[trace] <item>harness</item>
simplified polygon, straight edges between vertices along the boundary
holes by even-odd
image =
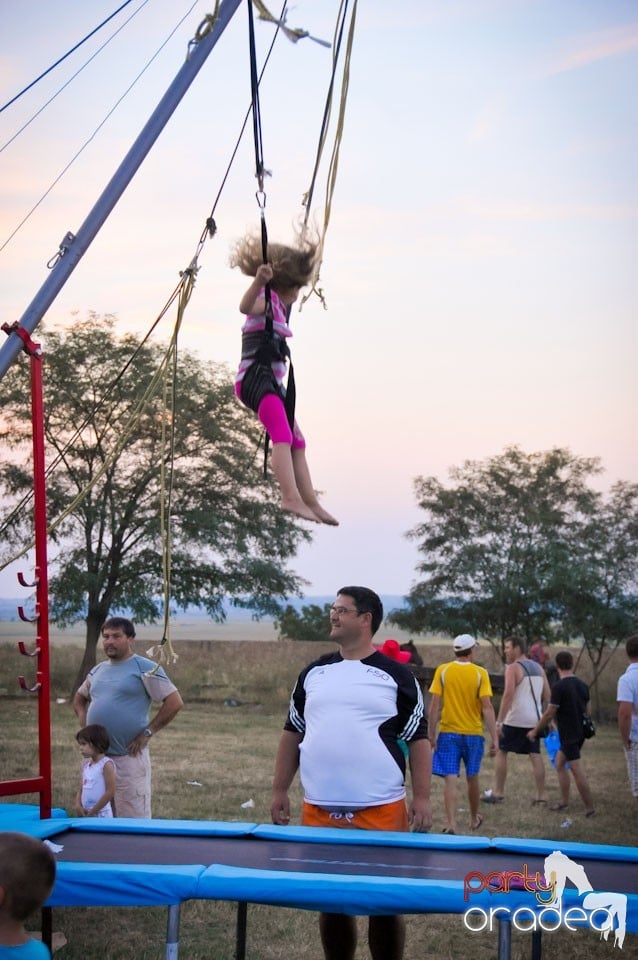
[[[272,316],[272,304],[266,303],[266,324],[264,330],[254,330],[242,333],[241,344],[241,359],[253,361],[243,377],[240,390],[241,401],[256,414],[261,402],[267,394],[274,393],[283,400],[291,431],[295,421],[295,383],[289,347],[285,338],[274,332]],[[272,369],[272,364],[288,360],[288,387],[278,383]]]
[[[265,330],[242,332],[242,346],[241,359],[253,361],[241,380],[240,389],[240,398],[248,408],[257,413],[261,402],[267,394],[275,394],[282,399],[290,429],[294,430],[296,394],[295,382],[290,349],[285,338],[276,333],[273,328],[272,303],[267,295],[265,315]],[[277,381],[272,369],[273,362],[280,362],[288,360],[288,376],[286,388]],[[264,477],[267,472],[267,462],[270,437],[266,432],[264,442]],[[266,288],[268,295],[270,291]]]
[[[253,361],[242,378],[240,392],[242,402],[256,414],[263,397],[269,394],[277,394],[285,403],[287,390],[277,380],[272,369],[272,363],[285,361],[290,358],[290,350],[284,338],[266,330],[242,333],[242,344],[241,359]]]
[[[284,338],[274,332],[270,333],[266,330],[260,331],[244,332],[242,336],[242,346],[241,359],[253,359],[257,362],[264,364],[270,364],[276,361],[281,361],[290,357],[290,350]]]

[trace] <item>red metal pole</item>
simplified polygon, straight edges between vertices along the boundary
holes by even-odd
[[[50,687],[49,622],[48,595],[47,526],[45,467],[44,409],[43,398],[42,353],[40,345],[33,342],[27,332],[16,324],[10,327],[4,324],[2,329],[19,335],[23,341],[25,352],[30,356],[34,492],[35,574],[36,598],[36,648],[29,656],[36,658],[36,681],[33,687],[28,688],[23,677],[19,678],[20,686],[38,695],[39,773],[39,777],[0,782],[0,796],[38,792],[40,797],[40,818],[50,818],[52,802]],[[20,644],[20,651],[26,654],[24,644]],[[19,579],[24,583],[24,578],[19,574]]]
[[[39,650],[37,680],[40,684],[38,693],[39,749],[39,766],[43,783],[40,792],[40,815],[42,819],[51,817],[52,795],[50,694],[50,675],[47,534],[44,417],[42,362],[42,351],[40,345],[28,339],[33,349],[29,350],[31,373],[33,451],[35,552],[37,646]]]

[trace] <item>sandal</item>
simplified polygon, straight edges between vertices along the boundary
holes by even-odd
[[[548,801],[545,799],[535,799],[531,801],[531,805],[533,806],[542,805],[546,805]]]
[[[470,829],[474,831],[475,830],[477,830],[482,826],[483,820],[482,816],[479,814],[477,814],[476,822],[474,825],[470,824]],[[590,814],[585,814],[588,815]]]
[[[585,812],[585,817],[589,818],[595,815],[596,812],[595,809],[591,809],[591,810]]]
[[[455,835],[455,831],[449,827],[445,827],[442,831],[442,834],[447,835]]]
[[[481,800],[486,803],[491,804],[496,804],[501,803],[505,800],[504,796],[498,796],[494,794],[485,792],[482,796]]]
[[[550,810],[555,812],[559,811],[563,811],[568,809],[568,803],[558,803],[550,806]]]

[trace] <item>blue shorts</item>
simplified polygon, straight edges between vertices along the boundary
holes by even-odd
[[[484,739],[482,735],[467,735],[448,732],[438,734],[436,750],[433,755],[432,773],[439,776],[459,775],[460,771],[461,760],[464,762],[467,776],[474,776],[479,772],[484,750]]]

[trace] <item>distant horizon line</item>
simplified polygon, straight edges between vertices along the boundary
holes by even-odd
[[[18,606],[23,607],[28,615],[34,601],[31,597],[27,602],[22,598],[0,596],[0,622],[20,622],[22,618],[18,615]],[[265,614],[255,617],[255,612],[248,607],[236,606],[229,601],[224,601],[222,606],[225,622],[233,619],[246,620],[258,619],[267,621],[277,619],[272,614]],[[282,607],[291,606],[299,612],[304,606],[329,604],[334,598],[334,593],[328,594],[315,594],[297,598],[287,598],[282,601]],[[190,617],[194,619],[214,619],[208,611],[202,606],[191,604],[184,608],[180,607],[171,609],[170,617]],[[379,593],[386,614],[389,610],[404,606],[405,594]],[[112,616],[135,617],[125,609],[113,613]],[[81,623],[85,618],[81,615],[74,623]],[[14,607],[13,615],[9,617],[10,607]],[[162,615],[161,613],[155,622],[158,622]]]

